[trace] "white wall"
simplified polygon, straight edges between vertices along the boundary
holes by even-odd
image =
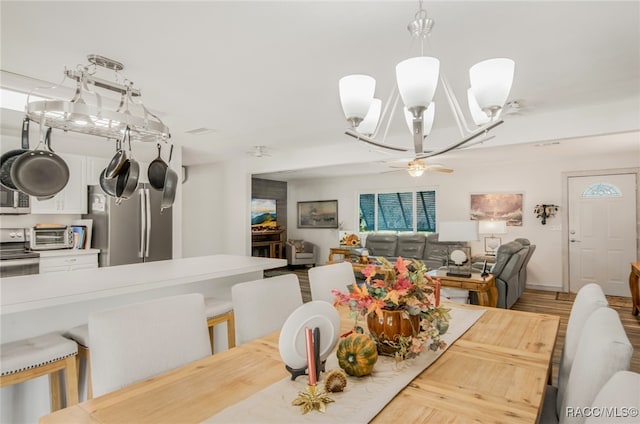
[[[197,256],[222,253],[229,254],[250,255],[250,216],[251,176],[243,160],[218,164],[190,166],[187,171],[188,177],[187,181],[183,186],[183,213],[184,219],[182,225],[184,257]]]
[[[357,194],[362,191],[437,189],[437,221],[469,219],[470,193],[507,192],[524,193],[523,222],[522,227],[508,227],[508,234],[501,236],[504,242],[520,237],[527,238],[538,247],[528,267],[528,285],[562,291],[562,220],[560,216],[550,219],[544,227],[533,213],[534,206],[540,203],[561,205],[562,201],[562,172],[633,167],[640,166],[638,155],[625,154],[591,155],[586,154],[568,160],[559,160],[552,157],[542,162],[520,157],[498,165],[485,165],[480,163],[457,170],[452,174],[426,173],[422,178],[411,178],[404,172],[380,174],[350,178],[334,178],[294,181],[288,183],[288,238],[308,240],[320,245],[320,262],[325,263],[330,248],[338,245],[338,231],[330,229],[297,229],[296,202],[300,201],[337,199],[339,206],[339,220],[345,230],[357,230],[358,215]],[[482,240],[471,244],[473,254],[480,254],[484,250]]]

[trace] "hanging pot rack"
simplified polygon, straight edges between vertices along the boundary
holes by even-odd
[[[111,81],[95,76],[95,67],[103,67],[117,72],[125,68],[122,63],[99,55],[88,55],[87,58],[91,65],[80,65],[74,70],[64,69],[65,79],[76,81],[76,91],[74,97],[69,100],[54,99],[50,100],[29,101],[29,97],[34,94],[37,89],[30,93],[27,100],[26,113],[29,119],[40,122],[49,127],[107,138],[121,138],[126,127],[130,128],[130,139],[145,142],[167,141],[171,137],[169,129],[158,116],[149,111],[142,102],[140,90],[133,87],[133,82],[126,80],[122,83]],[[107,90],[121,95],[119,106],[113,111],[102,106],[102,96],[96,89]],[[90,105],[86,102],[83,95],[94,100]],[[131,107],[139,112],[135,114]],[[79,120],[73,117],[84,117]]]

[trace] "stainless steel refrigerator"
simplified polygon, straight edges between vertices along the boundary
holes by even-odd
[[[92,242],[91,247],[100,249],[99,262],[100,267],[165,260],[172,258],[172,213],[170,208],[161,211],[162,192],[152,188],[147,184],[139,184],[135,193],[128,199],[117,204],[116,199],[105,194],[99,186],[90,186],[88,198],[88,212],[83,218],[92,219]]]

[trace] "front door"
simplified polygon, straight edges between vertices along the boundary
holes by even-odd
[[[637,212],[636,189],[636,174],[613,174],[609,175],[568,177],[569,259],[569,292],[576,292],[583,286],[592,282],[599,283],[607,295],[629,296],[628,277],[630,262],[636,261],[636,216]]]

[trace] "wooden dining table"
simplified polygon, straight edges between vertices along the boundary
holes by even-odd
[[[559,325],[559,317],[533,313],[492,308],[486,308],[486,312],[433,363],[405,387],[378,413],[372,422],[471,422],[536,423],[541,410]],[[198,423],[288,376],[278,350],[278,332],[263,337],[107,394],[41,417],[40,424],[101,423],[154,423]],[[342,330],[348,331],[353,325],[347,310],[341,308]],[[456,307],[479,308],[475,306],[455,304]]]

